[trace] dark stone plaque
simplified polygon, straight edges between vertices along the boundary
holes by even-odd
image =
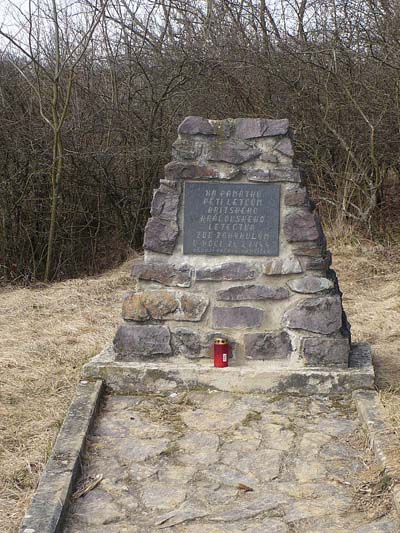
[[[280,202],[280,186],[276,184],[207,183],[203,182],[186,182],[184,197],[184,216],[183,249],[184,254],[237,255],[266,256],[279,256],[279,224]]]

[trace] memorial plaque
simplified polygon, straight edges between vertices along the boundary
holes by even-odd
[[[184,216],[183,249],[184,254],[237,255],[268,256],[279,256],[280,185],[274,184],[211,183],[199,182],[186,182],[184,197]]]

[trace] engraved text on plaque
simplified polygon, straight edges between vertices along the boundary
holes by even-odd
[[[183,254],[275,256],[279,255],[279,224],[280,202],[280,186],[276,184],[209,183],[201,182],[186,182],[184,198],[184,223]]]

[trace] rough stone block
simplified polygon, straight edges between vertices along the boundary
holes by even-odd
[[[234,301],[257,300],[281,300],[289,297],[289,291],[284,287],[273,287],[265,285],[243,285],[227,288],[229,289],[220,290],[216,292],[216,299],[224,301]]]
[[[190,287],[191,283],[191,270],[189,266],[185,265],[178,267],[174,265],[162,263],[147,263],[141,262],[133,265],[132,272],[132,277],[136,279],[147,281],[154,281],[167,286],[186,287]]]
[[[310,256],[301,258],[304,268],[307,270],[326,272],[332,264],[332,256],[330,251],[327,251],[323,256],[317,257]]]
[[[264,137],[269,137],[281,135],[286,135],[289,131],[289,123],[288,119],[279,119],[275,120],[271,119],[267,119],[267,128],[264,132]]]
[[[125,320],[146,321],[151,319],[160,320],[175,312],[178,308],[179,302],[174,292],[164,291],[150,291],[146,292],[132,292],[125,295],[122,310],[122,315]]]
[[[284,202],[286,206],[293,207],[311,207],[311,203],[306,189],[303,187],[292,187],[286,191],[284,198]]]
[[[292,248],[293,253],[297,256],[316,257],[321,257],[327,254],[325,238],[323,237],[318,241],[314,242],[312,241],[300,243],[293,243]]]
[[[173,161],[169,163],[165,166],[165,177],[168,179],[206,179],[219,178],[220,176],[218,171],[210,166],[194,163]]]
[[[157,217],[153,218],[150,218],[147,223],[144,234],[144,249],[167,254],[172,254],[174,250],[176,243],[179,231],[177,223],[172,220],[164,220]]]
[[[241,307],[215,307],[213,311],[213,327],[218,328],[235,328],[239,327],[246,328],[258,327],[261,325],[264,315],[264,311],[256,308],[243,306]]]
[[[302,339],[301,348],[302,355],[306,366],[310,366],[347,367],[350,348],[349,339],[345,337],[339,336],[334,338],[312,337],[307,337]]]
[[[287,167],[282,168],[268,169],[253,169],[249,168],[244,170],[246,176],[249,181],[270,183],[273,182],[280,182],[299,183],[301,182],[301,178],[299,169],[295,168]]]
[[[262,118],[239,118],[234,121],[235,127],[234,135],[239,138],[246,139],[282,135],[286,135],[289,128],[289,124],[287,119],[278,120],[274,120]]]
[[[196,269],[196,281],[225,281],[248,280],[254,279],[257,274],[256,268],[246,264],[238,262],[233,262],[229,263],[225,263],[214,267]]]
[[[265,162],[274,164],[278,164],[279,162],[278,156],[269,152],[263,152],[259,157],[260,160]]]
[[[291,290],[298,293],[311,294],[317,293],[323,291],[333,289],[334,285],[332,281],[328,279],[323,277],[309,276],[304,277],[289,281],[287,284]]]
[[[260,118],[239,118],[234,121],[235,125],[234,133],[235,137],[243,139],[247,139],[263,137],[265,130],[266,132],[267,126],[266,119]]]
[[[300,170],[297,168],[285,167],[281,168],[271,169],[270,173],[270,177],[272,181],[283,181],[297,183],[301,183],[301,177]]]
[[[138,357],[170,356],[172,352],[170,344],[170,332],[168,327],[157,325],[137,325],[126,323],[120,326],[114,339],[114,347],[120,359],[129,359],[129,356]]]
[[[180,192],[181,190],[181,184],[179,181],[166,179],[162,178],[161,180],[160,178],[160,187],[161,189],[161,185],[163,190],[170,189],[175,190]]]
[[[198,159],[201,155],[203,149],[204,143],[196,142],[194,138],[182,139],[184,138],[179,138],[172,144],[172,154],[174,160],[191,160]]]
[[[155,191],[152,202],[151,209],[151,215],[154,217],[158,217],[162,219],[176,221],[178,208],[179,207],[180,193],[177,191],[164,186]]]
[[[284,331],[279,331],[277,332],[244,334],[244,340],[245,354],[247,358],[261,360],[287,359],[292,350],[292,346],[289,334]]]
[[[297,306],[285,312],[283,319],[283,326],[294,329],[298,329],[328,335],[338,332],[342,324],[342,310],[341,301],[339,296],[327,296],[329,297],[312,298],[301,301]]]
[[[264,275],[286,275],[302,273],[303,269],[301,264],[299,260],[295,257],[289,257],[285,258],[278,258],[267,260],[264,266]]]
[[[318,216],[305,209],[302,209],[286,215],[283,226],[285,235],[289,243],[290,242],[315,241],[321,239],[323,234],[321,224]]]
[[[291,140],[287,137],[285,137],[279,142],[274,146],[274,150],[275,150],[288,157],[291,158],[294,156],[294,152]]]
[[[169,320],[200,321],[208,306],[209,301],[207,297],[202,295],[178,291],[156,290],[158,291],[133,292],[126,295],[123,304],[122,315],[125,320],[141,321],[156,320]]]
[[[204,135],[215,135],[214,129],[211,123],[205,118],[197,116],[187,116],[178,127],[178,134],[195,135],[199,134]]]
[[[190,359],[195,359],[201,357],[201,338],[200,334],[188,328],[177,328],[172,334],[172,347],[175,355],[182,355]]]
[[[195,163],[186,163],[174,161],[175,162],[168,163],[165,167],[165,175],[167,179],[194,179],[210,179],[231,180],[237,178],[241,173],[241,169],[231,166],[227,168],[220,169],[220,170],[212,166]]]
[[[199,321],[203,316],[208,306],[209,302],[208,297],[198,294],[184,292],[179,295],[180,303],[180,310],[176,318],[178,320]]]
[[[219,141],[210,145],[206,153],[206,159],[210,161],[221,161],[233,164],[238,165],[251,160],[255,158],[261,154],[261,150],[252,146],[253,145],[243,142]]]

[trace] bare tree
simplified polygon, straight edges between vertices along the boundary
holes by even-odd
[[[42,276],[46,279],[97,271],[125,254],[128,248],[140,248],[153,190],[169,157],[177,126],[185,115],[204,115],[214,118],[245,116],[288,117],[296,131],[297,157],[305,169],[319,209],[353,224],[375,238],[395,234],[400,211],[393,200],[399,192],[400,157],[398,147],[400,140],[400,7],[393,0],[357,2],[346,0],[192,0],[81,0],[71,5],[65,0],[48,0],[36,4],[31,0],[28,11],[16,11],[17,25],[1,26],[0,36],[8,43],[0,60],[0,154],[0,269],[10,278]]]
[[[18,8],[20,26],[14,35],[0,28],[0,35],[7,40],[10,46],[28,60],[22,68],[17,61],[13,63],[20,74],[33,90],[38,102],[41,116],[52,132],[52,157],[50,177],[51,185],[51,201],[46,262],[44,280],[49,281],[51,274],[60,182],[62,178],[64,159],[64,152],[62,131],[70,105],[76,69],[86,51],[106,8],[107,0],[101,0],[88,8],[87,4],[74,2],[61,3],[56,0],[48,0],[37,2],[28,0],[27,13]]]

